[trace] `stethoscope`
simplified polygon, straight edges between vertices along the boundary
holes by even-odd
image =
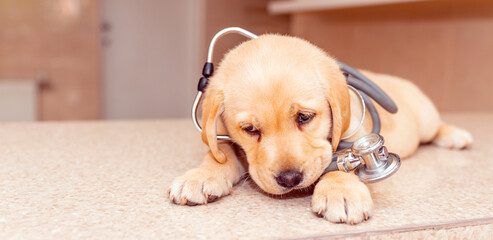
[[[355,172],[363,182],[370,183],[382,180],[390,176],[398,170],[400,166],[400,157],[394,153],[390,153],[384,145],[384,140],[380,133],[381,125],[380,118],[371,98],[388,112],[393,113],[397,113],[397,106],[387,94],[374,83],[365,76],[355,69],[343,63],[338,62],[340,69],[346,77],[348,88],[358,96],[361,102],[363,111],[362,118],[356,130],[340,139],[344,140],[350,138],[359,130],[363,123],[367,109],[371,117],[373,125],[371,133],[353,142],[340,141],[337,151],[333,155],[331,163],[325,170],[323,174],[333,171],[342,171],[349,172],[354,170]],[[208,78],[213,75],[214,68],[212,61],[214,47],[218,39],[227,34],[232,33],[238,33],[252,39],[257,39],[258,36],[248,31],[238,27],[230,27],[219,31],[213,38],[209,46],[207,61],[204,65],[201,78],[199,80],[197,89],[198,91],[192,107],[192,119],[194,124],[198,131],[203,132],[197,117],[198,107],[201,101],[203,93],[208,83]],[[232,140],[231,136],[225,135],[217,135],[217,140]]]

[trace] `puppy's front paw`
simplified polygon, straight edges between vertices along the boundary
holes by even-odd
[[[353,173],[338,172],[330,172],[323,176],[321,180],[317,184],[315,188],[312,200],[312,211],[321,217],[335,223],[345,223],[356,224],[369,219],[372,213],[373,206],[373,202],[369,191],[365,184],[360,181]]]
[[[192,206],[214,201],[218,198],[232,193],[232,182],[228,181],[224,175],[204,168],[195,168],[187,172],[183,175],[175,179],[168,190],[169,197],[173,203]]]

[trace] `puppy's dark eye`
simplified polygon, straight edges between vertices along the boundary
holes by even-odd
[[[254,135],[259,135],[260,131],[259,133],[259,130],[252,125],[251,125],[247,127],[244,127],[243,130],[249,134]]]
[[[305,124],[309,122],[313,119],[314,115],[315,114],[299,113],[298,112],[297,118],[296,120],[299,125],[301,125]]]

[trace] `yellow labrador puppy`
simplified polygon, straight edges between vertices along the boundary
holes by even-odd
[[[281,194],[308,187],[316,182],[311,205],[313,212],[332,222],[358,223],[371,217],[373,204],[369,189],[352,173],[336,171],[320,176],[331,161],[332,154],[343,136],[354,131],[361,119],[362,108],[357,97],[348,89],[345,78],[335,60],[320,49],[299,38],[276,35],[262,35],[257,39],[246,41],[232,50],[225,56],[206,89],[202,121],[204,127],[201,139],[211,148],[200,166],[190,170],[173,181],[168,191],[169,197],[174,203],[191,205],[204,204],[231,193],[232,187],[246,171],[260,188],[271,194]],[[387,148],[405,158],[414,153],[421,142],[430,142],[443,147],[462,149],[472,143],[472,137],[467,131],[442,122],[435,106],[417,87],[410,82],[396,77],[368,72],[362,72],[393,98],[399,109],[398,113],[391,114],[377,106],[382,125],[381,134],[386,140]],[[353,141],[371,132],[371,117],[367,116],[364,125],[349,141]],[[216,134],[228,134],[234,139],[234,143],[217,141]],[[248,163],[248,169],[244,169],[237,155],[244,151]],[[239,146],[243,151],[236,151],[234,146]]]

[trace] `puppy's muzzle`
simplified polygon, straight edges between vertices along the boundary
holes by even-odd
[[[286,171],[279,174],[275,177],[276,180],[279,185],[285,188],[292,188],[300,184],[300,183],[303,179],[303,173],[298,171]]]

